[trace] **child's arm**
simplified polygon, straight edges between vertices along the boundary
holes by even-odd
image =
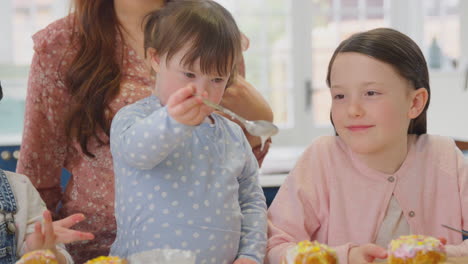
[[[51,215],[42,199],[37,191],[31,183],[28,178],[22,175],[15,175],[22,184],[15,187],[15,192],[18,191],[17,202],[20,209],[15,216],[15,222],[18,227],[17,237],[18,239],[17,256],[21,256],[30,251],[41,249],[47,249],[41,244],[36,243],[37,236],[43,237],[40,222],[44,219],[44,223],[47,224],[47,233],[51,230],[56,232],[53,235],[58,237],[57,244],[46,248],[60,252],[59,257],[63,260],[62,256],[66,258],[69,262],[60,262],[63,263],[74,263],[71,257],[67,252],[63,244],[59,242],[67,243],[75,241],[94,239],[93,235],[89,233],[84,233],[77,231],[67,229],[84,219],[84,215],[80,214],[73,215],[59,221],[53,222],[53,228],[50,228],[49,222],[52,223]],[[43,227],[45,232],[46,226]]]
[[[329,215],[329,187],[330,189],[327,173],[323,167],[323,162],[320,158],[323,153],[314,143],[306,150],[297,163],[282,185],[268,211],[268,239],[266,263],[275,264],[279,264],[281,260],[285,255],[288,248],[303,240],[317,240],[317,234],[321,228],[327,228]],[[348,254],[351,247],[351,243],[332,247],[336,250],[339,259],[339,263],[344,264],[348,263]],[[325,238],[321,243],[328,243]]]
[[[125,161],[129,165],[141,169],[151,169],[164,160],[172,151],[172,150],[183,142],[185,138],[189,137],[194,127],[180,123],[170,116],[167,107],[161,107],[156,109],[154,105],[147,103],[136,102],[135,104],[124,107],[117,113],[112,122],[110,135],[111,151],[114,158],[119,158]]]
[[[93,235],[94,234],[68,229],[77,223],[82,221],[86,218],[81,214],[75,214],[61,220],[53,222],[52,221],[51,213],[46,210],[43,214],[44,221],[42,226],[41,222],[36,222],[34,228],[34,232],[27,235],[25,241],[27,251],[30,251],[42,249],[48,249],[52,251],[60,264],[73,263],[72,259],[68,252],[64,248],[63,244],[78,241],[95,239]]]
[[[310,179],[314,173],[320,173],[316,168],[307,161],[314,155],[309,148],[301,157],[295,167],[288,176],[280,188],[275,198],[268,211],[268,241],[266,263],[275,264],[279,264],[281,260],[285,255],[288,248],[295,246],[297,242],[304,240],[311,240],[314,234],[320,226],[319,213],[321,208],[318,206],[320,197],[313,187],[323,185],[319,182],[313,182]],[[324,192],[327,188],[321,188]]]
[[[462,153],[457,149],[458,154],[457,155],[457,164],[458,178],[460,194],[460,200],[462,211],[462,218],[461,221],[463,230],[468,230],[468,159],[464,157]],[[451,257],[468,256],[468,239],[457,245],[446,245],[447,254]]]
[[[265,255],[267,236],[267,228],[266,205],[264,194],[258,179],[258,165],[247,141],[245,139],[246,164],[239,179],[239,202],[243,218],[241,228],[241,237],[237,259],[233,264],[239,264],[262,263]]]

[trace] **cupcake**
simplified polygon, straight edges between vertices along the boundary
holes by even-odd
[[[282,264],[334,264],[338,263],[336,253],[334,250],[327,246],[316,241],[313,242],[309,241],[300,241],[297,245],[293,247],[288,249],[285,259]]]
[[[127,261],[118,257],[114,256],[102,256],[95,258],[86,262],[85,264],[127,264]]]
[[[446,260],[445,246],[439,240],[433,237],[420,235],[409,235],[407,236],[402,236],[399,238],[391,241],[388,252],[388,264],[418,264],[422,263],[427,264],[436,264]]]
[[[24,254],[16,264],[58,264],[58,262],[55,255],[49,250],[35,250]]]

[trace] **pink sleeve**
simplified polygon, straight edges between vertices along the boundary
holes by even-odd
[[[468,230],[468,159],[464,157],[462,153],[457,149],[458,155],[457,154],[458,160],[457,159],[458,169],[459,184],[460,196],[460,200],[462,208],[462,216],[461,225],[464,230]],[[446,247],[447,253],[449,257],[455,257],[468,256],[468,239],[457,245],[447,245]]]
[[[348,259],[349,251],[353,245],[352,243],[349,243],[342,245],[334,247],[333,247],[336,251],[338,258],[338,263],[343,264],[348,264]]]
[[[315,231],[320,227],[319,219],[313,206],[308,206],[313,200],[315,193],[311,189],[309,184],[305,184],[308,180],[310,173],[306,173],[308,169],[309,152],[306,152],[300,159],[298,163],[282,185],[268,211],[268,243],[267,248],[266,263],[276,264],[280,263],[281,259],[285,254],[287,248],[302,240],[310,240]]]
[[[267,252],[265,263],[275,264],[279,264],[284,256],[288,248],[303,240],[316,240],[321,243],[327,244],[326,237],[320,237],[317,235],[321,228],[328,222],[329,202],[329,189],[326,171],[326,162],[320,158],[324,155],[319,148],[320,144],[312,144],[304,153],[279,190],[268,212],[268,239]],[[348,243],[343,245],[332,247],[336,250],[340,264],[348,264],[348,252],[352,244]]]
[[[59,66],[62,62],[55,48],[60,47],[60,41],[53,45],[48,45],[54,40],[49,38],[46,29],[37,34],[34,39],[35,43],[35,52],[30,69],[26,102],[23,136],[20,155],[17,168],[17,172],[28,176],[33,184],[38,190],[49,209],[54,210],[61,199],[60,177],[67,149],[63,126],[65,112],[64,101],[67,93],[59,77]]]

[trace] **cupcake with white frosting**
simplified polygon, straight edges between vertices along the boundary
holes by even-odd
[[[407,236],[402,236],[397,239],[391,241],[388,251],[389,255],[388,260],[388,264],[436,264],[445,261],[446,257],[445,247],[440,240],[433,237],[420,235],[409,235]]]

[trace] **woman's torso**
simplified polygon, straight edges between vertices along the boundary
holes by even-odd
[[[98,255],[106,255],[115,237],[114,200],[114,176],[111,156],[108,144],[99,144],[96,139],[91,138],[87,148],[96,158],[87,157],[80,149],[79,144],[75,141],[69,144],[63,139],[64,148],[57,150],[53,150],[61,153],[55,154],[64,160],[62,165],[73,175],[64,192],[59,215],[63,217],[78,212],[85,214],[88,219],[76,225],[77,229],[93,232],[96,238],[89,242],[80,242],[69,245],[70,252],[78,263]],[[34,36],[36,52],[41,58],[42,74],[55,74],[58,68],[59,73],[57,82],[45,87],[41,92],[54,95],[54,99],[60,101],[48,110],[48,116],[44,116],[44,123],[49,122],[45,120],[51,116],[57,121],[57,127],[63,129],[67,111],[71,102],[70,92],[64,86],[64,78],[68,66],[72,61],[77,52],[73,45],[69,42],[72,30],[67,17],[52,24]],[[123,44],[119,37],[116,37],[116,43],[117,59],[122,55],[120,92],[110,104],[111,116],[124,106],[132,103],[150,95],[155,81],[150,70],[132,48]],[[107,141],[108,137],[100,132],[100,137]],[[47,166],[47,164],[34,164],[41,166]],[[43,141],[49,140],[45,135]],[[50,53],[58,56],[49,56]],[[38,76],[29,76],[33,79]],[[25,123],[30,122],[26,118]],[[29,163],[35,163],[32,159]]]

